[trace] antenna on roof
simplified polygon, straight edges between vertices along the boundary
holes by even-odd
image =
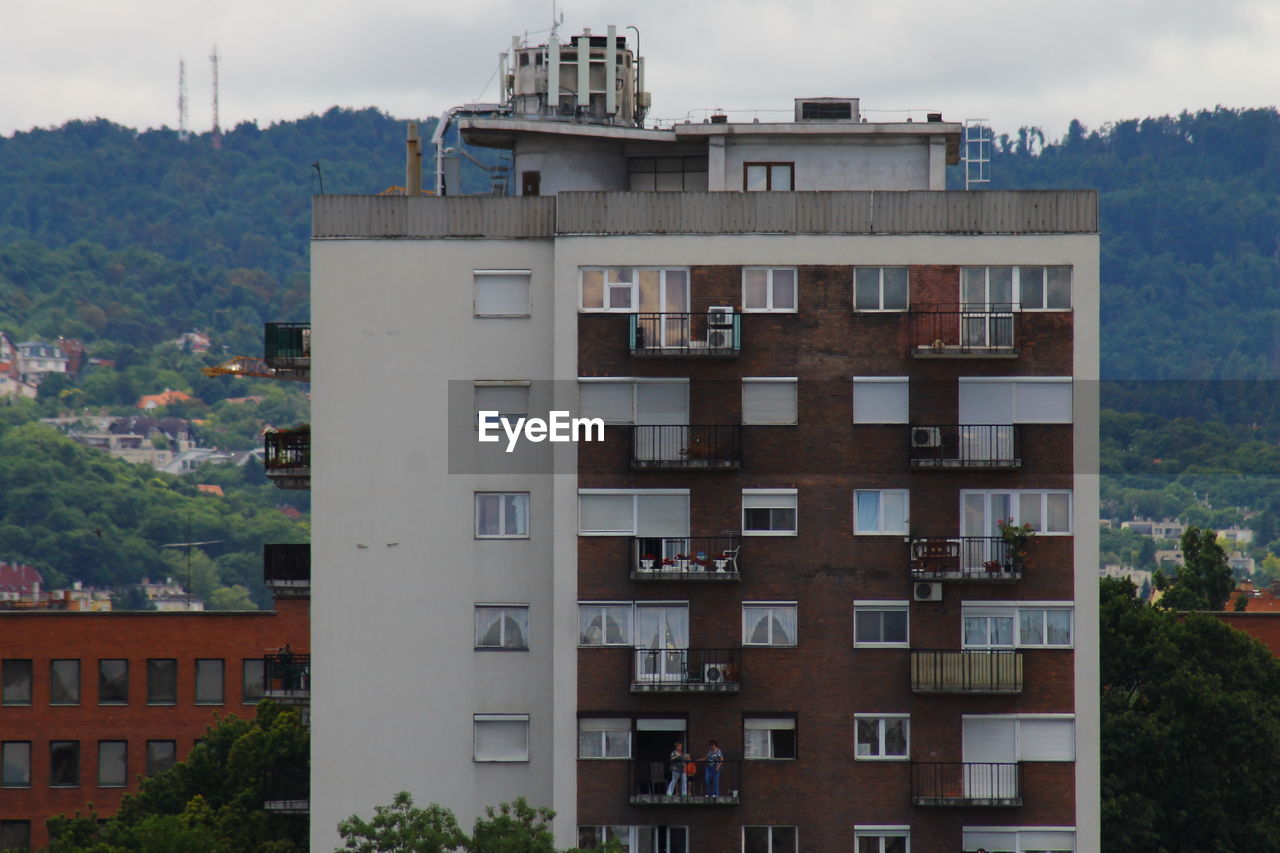
[[[973,184],[991,183],[991,162],[992,130],[988,123],[988,119],[976,118],[964,120],[964,150],[963,159],[965,171],[965,189],[970,190]]]

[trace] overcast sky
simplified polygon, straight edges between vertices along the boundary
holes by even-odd
[[[655,119],[700,121],[711,107],[783,119],[795,96],[857,96],[872,121],[941,110],[947,120],[987,117],[1000,133],[1035,124],[1057,139],[1075,117],[1092,129],[1108,121],[1210,107],[1273,106],[1280,94],[1280,3],[1275,0],[901,0],[720,0],[647,0],[632,4],[565,0],[563,37],[612,24],[639,27]],[[247,119],[268,125],[330,108],[375,106],[401,118],[435,116],[450,105],[495,97],[497,56],[517,33],[541,44],[553,17],[551,0],[305,0],[0,0],[0,135],[100,116],[137,129],[177,125],[178,56],[186,57],[191,130],[208,131],[211,123],[210,49],[216,42],[220,56],[221,124],[227,128]]]

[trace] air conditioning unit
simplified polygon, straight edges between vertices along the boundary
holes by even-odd
[[[727,682],[726,665],[722,663],[705,663],[703,670],[703,679],[704,683],[721,685]]]
[[[735,309],[731,306],[713,306],[708,309],[707,322],[707,343],[709,349],[725,349],[733,347],[733,333]]]
[[[912,429],[912,447],[917,448],[932,448],[941,446],[942,440],[940,427],[916,427]]]
[[[942,584],[938,582],[919,582],[914,585],[914,600],[919,601],[930,601],[937,602],[942,600]]]

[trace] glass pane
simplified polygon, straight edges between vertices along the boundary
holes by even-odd
[[[879,731],[879,719],[856,719],[856,754],[860,756],[875,756],[880,755]]]
[[[500,531],[501,496],[494,494],[481,494],[476,496],[476,534],[480,536],[491,536],[498,535]]]
[[[769,827],[753,827],[749,826],[743,828],[743,853],[770,853],[769,846]]]
[[[1044,268],[1040,267],[1021,267],[1019,271],[1020,303],[1022,309],[1036,310],[1044,307],[1043,290]]]
[[[524,536],[528,534],[528,502],[529,496],[525,494],[510,494],[502,496],[505,527],[504,534],[510,536]]]
[[[579,757],[584,758],[597,758],[602,757],[602,747],[603,745],[602,732],[590,731],[579,731]]]
[[[963,495],[963,519],[962,532],[964,536],[988,536],[986,521],[985,495],[977,492]]]
[[[32,668],[32,661],[23,659],[12,659],[3,661],[3,705],[26,705],[31,703]]]
[[[629,267],[622,267],[618,268],[612,268],[607,271],[607,280],[609,284],[626,283],[631,283],[633,280],[633,269]]]
[[[501,643],[501,624],[502,610],[494,608],[475,608],[475,646],[480,647],[498,647]]]
[[[604,735],[605,743],[605,756],[612,758],[627,758],[630,754],[630,731],[605,731]]]
[[[1013,267],[990,267],[989,272],[989,305],[998,310],[1008,310],[1013,302]]]
[[[795,309],[795,271],[787,269],[773,270],[773,308],[781,310]]]
[[[986,269],[981,267],[974,268],[962,268],[961,273],[961,301],[967,306],[982,306],[986,304]]]
[[[1065,533],[1070,531],[1070,495],[1066,493],[1049,493],[1047,497],[1047,519],[1046,532]]]
[[[770,529],[777,532],[795,531],[797,529],[796,522],[796,518],[797,510],[790,508],[774,508],[769,510],[770,516]]]
[[[744,644],[760,645],[769,643],[769,623],[770,611],[766,608],[744,608]]]
[[[906,610],[882,611],[883,637],[883,642],[898,642],[905,643],[907,639],[908,614]]]
[[[903,493],[887,492],[883,494],[884,524],[884,532],[905,532],[907,528],[907,495]]]
[[[908,270],[904,267],[890,267],[883,270],[884,281],[884,301],[883,308],[888,309],[906,309],[908,305]]]
[[[124,786],[127,782],[125,742],[119,741],[107,741],[99,743],[99,784],[103,786]]]
[[[248,702],[255,702],[263,698],[265,690],[264,679],[264,659],[244,659],[243,664],[243,701]]]
[[[1013,520],[1013,495],[1009,493],[995,493],[990,495],[990,508],[991,514],[989,532],[985,535],[999,535],[998,520],[1002,519]]]
[[[661,300],[661,271],[654,269],[641,269],[639,273],[639,302],[637,310],[642,313],[656,313],[662,311]]]
[[[630,608],[616,607],[614,608],[606,608],[605,614],[606,622],[606,642],[610,644],[627,644],[631,643],[630,618]]]
[[[196,703],[222,703],[224,699],[224,677],[223,661],[210,659],[196,661]]]
[[[1039,609],[1019,610],[1019,618],[1020,644],[1025,645],[1044,645],[1044,611]]]
[[[582,308],[603,308],[603,278],[600,270],[583,270],[582,275]]]
[[[56,660],[51,662],[51,704],[78,704],[80,700],[80,660]]]
[[[579,643],[585,645],[601,645],[604,641],[603,624],[604,616],[603,609],[596,607],[580,607],[579,612],[580,629],[579,638]]]
[[[869,643],[882,641],[882,613],[878,611],[855,611],[855,641]]]
[[[794,645],[796,641],[796,625],[797,613],[794,608],[778,608],[773,611],[772,631],[773,635],[772,640],[774,645]]]
[[[1066,610],[1047,610],[1046,614],[1047,632],[1047,644],[1052,645],[1069,645],[1071,641],[1071,612]]]
[[[862,836],[857,839],[857,853],[881,853],[880,838],[874,837]]]
[[[875,532],[879,530],[880,507],[880,493],[872,491],[858,491],[856,495],[856,532]]]
[[[964,617],[964,645],[969,646],[985,646],[988,642],[987,632],[988,622],[988,617]]]
[[[749,759],[770,758],[770,748],[769,729],[745,729],[744,734],[744,756]]]
[[[504,613],[504,647],[512,649],[523,649],[528,647],[527,634],[527,624],[528,612],[524,609],[514,609]]]
[[[99,686],[99,703],[104,704],[122,704],[128,702],[128,662],[124,660],[103,660],[99,662],[100,671]]]
[[[884,840],[885,844],[883,849],[883,853],[907,853],[906,838],[900,836],[896,837],[886,837]]]
[[[1060,266],[1047,268],[1047,287],[1046,308],[1055,309],[1069,309],[1071,305],[1071,267]]]
[[[607,306],[609,309],[622,310],[630,309],[632,304],[632,288],[628,285],[618,285],[608,287],[608,302]]]
[[[749,269],[744,272],[744,309],[764,309],[768,307],[767,296],[767,271],[762,269]]]
[[[907,755],[907,720],[901,719],[890,719],[885,721],[885,755],[903,756]]]
[[[663,310],[668,313],[687,313],[689,309],[687,274],[684,270],[666,270],[665,275],[665,285]]]
[[[79,784],[79,741],[53,741],[50,745],[50,784],[56,786],[75,786]]]
[[[780,165],[775,165],[770,167],[770,189],[774,191],[788,191],[792,190],[792,186],[793,172],[791,164],[784,164]]]
[[[745,191],[759,191],[768,189],[767,183],[768,177],[767,167],[762,165],[746,165]]]
[[[168,770],[174,765],[176,758],[176,747],[174,741],[147,741],[147,763],[146,772],[149,777]]]
[[[1,757],[3,768],[0,780],[5,787],[29,787],[31,782],[30,771],[30,742],[7,742],[0,747]]]
[[[751,531],[768,531],[770,528],[771,520],[770,510],[763,508],[746,508],[744,511],[744,530]]]
[[[876,310],[880,308],[880,268],[863,268],[855,269],[855,308],[865,310]]]
[[[1037,492],[1019,495],[1019,511],[1018,524],[1031,524],[1032,530],[1038,531],[1042,530],[1041,506],[1042,494]]]
[[[147,700],[149,704],[176,704],[177,682],[177,664],[175,660],[167,659],[152,659],[147,661],[147,677],[148,691]]]
[[[990,617],[991,645],[996,646],[1009,647],[1013,646],[1013,617]]]

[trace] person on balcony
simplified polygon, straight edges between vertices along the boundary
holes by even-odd
[[[711,739],[708,744],[708,750],[705,758],[706,774],[706,795],[712,797],[719,797],[720,793],[719,789],[720,773],[724,759],[724,755],[715,739]]]
[[[676,742],[668,761],[670,777],[666,793],[667,796],[673,796],[678,780],[680,789],[680,796],[684,797],[688,796],[688,778],[686,774],[686,765],[693,760],[691,755],[684,751],[682,742]]]

